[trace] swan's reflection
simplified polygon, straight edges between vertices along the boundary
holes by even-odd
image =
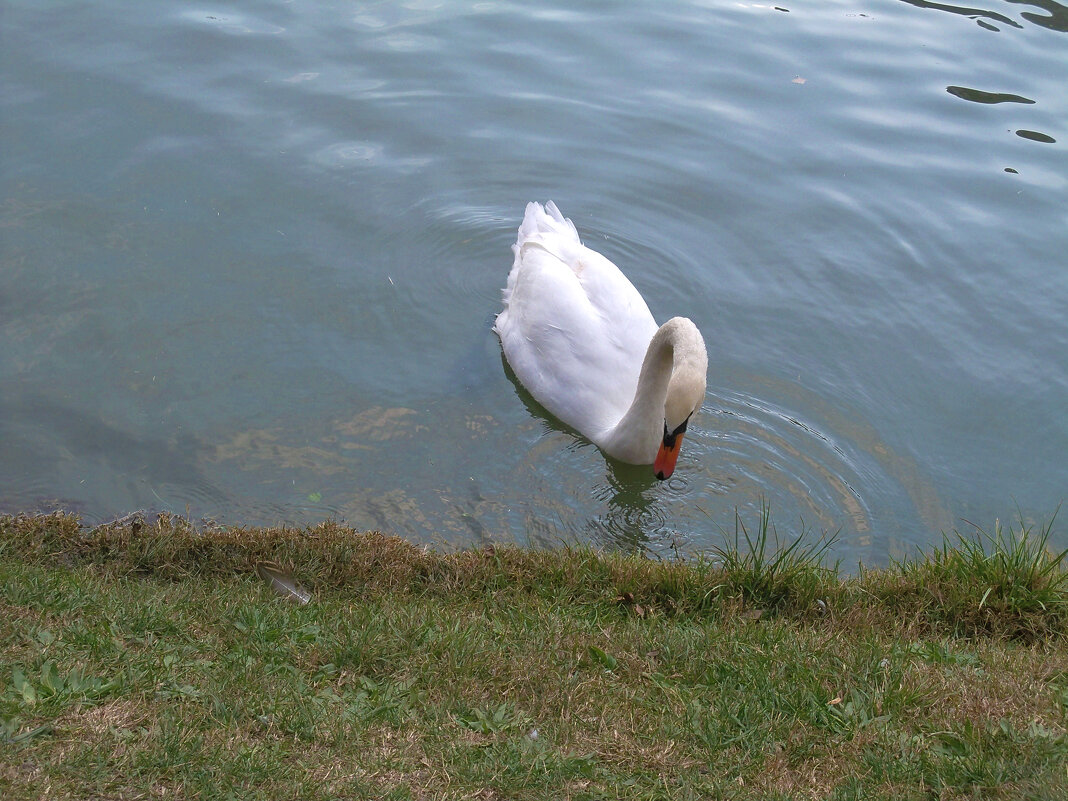
[[[626,551],[646,551],[652,542],[650,532],[660,532],[668,521],[661,481],[657,481],[647,466],[630,465],[607,457],[604,480],[595,488],[594,496],[607,507],[605,512],[586,524],[586,533],[589,538],[601,545]]]
[[[631,465],[601,454],[605,465],[603,477],[590,490],[593,499],[607,506],[604,513],[581,524],[570,523],[564,519],[557,520],[558,536],[568,540],[594,543],[600,546],[625,550],[646,550],[651,542],[650,532],[658,530],[665,523],[666,515],[662,501],[658,500],[657,487],[661,482],[657,481],[648,465]],[[540,422],[543,434],[554,432],[566,433],[574,438],[567,451],[576,452],[595,447],[574,431],[554,418],[536,401],[517,379],[502,354],[501,364],[518,397],[532,418]]]

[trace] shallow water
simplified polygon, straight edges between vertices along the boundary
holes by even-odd
[[[1054,2],[990,2],[982,9],[921,2],[817,2],[795,7],[720,2],[604,3],[433,2],[180,4],[102,1],[89,4],[4,3],[0,49],[0,510],[71,508],[93,523],[144,507],[244,523],[310,523],[328,516],[450,548],[488,542],[617,544],[665,553],[707,550],[767,501],[780,532],[839,531],[835,557],[874,564],[931,543],[939,531],[1018,516],[1043,523],[1068,496],[1068,9]],[[510,378],[491,328],[525,202],[554,198],[588,243],[619,263],[659,318],[691,316],[709,342],[709,392],[672,480],[657,484],[648,470],[607,462],[597,449],[552,422]]]

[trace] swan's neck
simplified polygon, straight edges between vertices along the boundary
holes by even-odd
[[[599,445],[612,456],[633,463],[651,463],[663,438],[665,422],[665,408],[674,375],[676,380],[687,380],[700,383],[702,397],[707,367],[707,357],[703,340],[698,330],[690,320],[676,317],[670,320],[660,327],[651,339],[643,361],[634,398],[628,410],[614,428],[605,433]],[[692,407],[683,414],[693,411]]]

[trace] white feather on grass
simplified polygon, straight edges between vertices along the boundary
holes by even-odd
[[[276,564],[272,562],[259,562],[256,566],[257,574],[279,594],[301,604],[308,604],[311,599],[311,594],[304,588],[290,575]]]

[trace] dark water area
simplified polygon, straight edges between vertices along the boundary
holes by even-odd
[[[106,1],[87,4],[4,3],[0,24],[0,512],[69,508],[95,524],[138,509],[166,510],[226,523],[303,524],[331,518],[451,549],[499,541],[535,545],[584,542],[669,553],[706,551],[767,502],[780,532],[839,532],[834,558],[874,565],[939,541],[939,532],[1018,519],[1043,524],[1068,496],[1068,8],[1055,2],[991,2],[982,8],[893,0],[777,6],[721,2],[601,3],[413,2],[180,4]],[[709,349],[708,393],[674,477],[658,484],[647,469],[618,464],[552,420],[513,382],[491,329],[525,203],[552,198],[573,219],[584,242],[615,261],[643,294],[658,321],[685,314],[702,329]]]

